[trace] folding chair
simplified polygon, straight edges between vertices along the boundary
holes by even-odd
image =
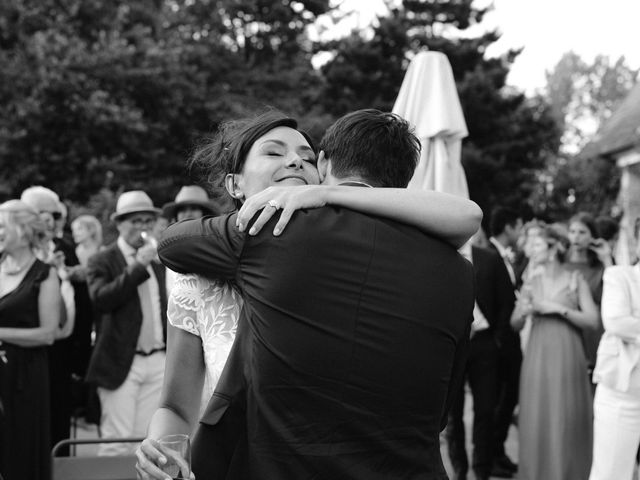
[[[144,438],[99,439],[69,439],[58,442],[52,449],[52,473],[51,480],[136,480],[136,473],[135,469],[136,459],[135,455],[107,456],[74,456],[64,457],[58,456],[59,450],[67,446],[71,446],[107,443],[140,443]]]

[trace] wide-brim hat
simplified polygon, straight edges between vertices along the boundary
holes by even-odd
[[[202,209],[205,214],[215,215],[217,213],[217,209],[214,203],[209,198],[206,192],[202,187],[194,185],[189,186],[183,186],[175,197],[175,201],[167,203],[163,207],[163,215],[168,218],[175,218],[177,211],[181,208],[189,206],[193,206]]]
[[[116,211],[110,216],[111,220],[117,220],[124,216],[135,213],[150,213],[158,216],[162,211],[161,209],[155,207],[150,197],[143,191],[137,190],[122,193],[117,200]]]

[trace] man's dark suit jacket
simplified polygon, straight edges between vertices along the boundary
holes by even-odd
[[[178,223],[166,230],[158,251],[164,264],[175,271],[196,273],[236,283],[243,293],[245,329],[241,324],[232,355],[241,351],[240,369],[236,357],[231,357],[202,422],[219,423],[231,396],[245,395],[249,466],[251,479],[280,480],[327,479],[447,479],[440,455],[439,437],[455,383],[463,372],[473,305],[473,267],[451,247],[408,226],[343,209],[328,207],[297,212],[281,237],[272,236],[275,218],[255,238],[237,232],[234,215]],[[243,380],[247,389],[238,393]]]
[[[515,299],[514,289],[507,270],[501,257],[496,250],[472,246],[472,259],[476,283],[476,300],[479,306],[499,340],[511,330],[510,323],[511,314],[514,307]]]
[[[97,310],[102,315],[97,329],[96,344],[88,367],[87,378],[88,382],[107,389],[116,389],[123,383],[129,372],[134,356],[142,322],[142,312],[137,287],[151,277],[143,265],[138,263],[128,265],[116,242],[90,258],[88,265],[87,280],[91,297]],[[163,329],[166,337],[166,319],[167,301],[165,275],[165,267],[158,263],[151,262],[159,287]]]

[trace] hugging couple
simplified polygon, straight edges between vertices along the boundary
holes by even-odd
[[[193,161],[209,166],[209,180],[225,187],[241,209],[230,214],[175,223],[165,231],[159,244],[159,257],[168,268],[184,275],[194,285],[191,314],[169,321],[166,372],[161,404],[149,426],[148,437],[137,451],[139,479],[167,479],[159,468],[167,461],[156,439],[168,434],[193,434],[192,471],[185,466],[181,475],[202,480],[239,479],[289,480],[386,479],[447,479],[440,454],[439,433],[444,427],[452,397],[462,379],[474,301],[472,266],[456,250],[478,230],[482,214],[476,203],[438,192],[405,189],[419,160],[420,144],[406,121],[393,114],[370,109],[353,112],[333,123],[321,141],[319,155],[310,138],[292,120],[273,110],[256,117],[223,125],[211,142],[196,153]],[[203,384],[213,390],[200,411]]]

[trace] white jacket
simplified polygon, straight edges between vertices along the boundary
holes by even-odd
[[[600,342],[597,354],[597,360],[593,376],[595,383],[601,383],[618,391],[626,392],[630,389],[640,390],[640,315],[640,264],[633,266],[613,266],[606,269],[603,278],[604,283],[601,307],[603,324],[605,331]]]

